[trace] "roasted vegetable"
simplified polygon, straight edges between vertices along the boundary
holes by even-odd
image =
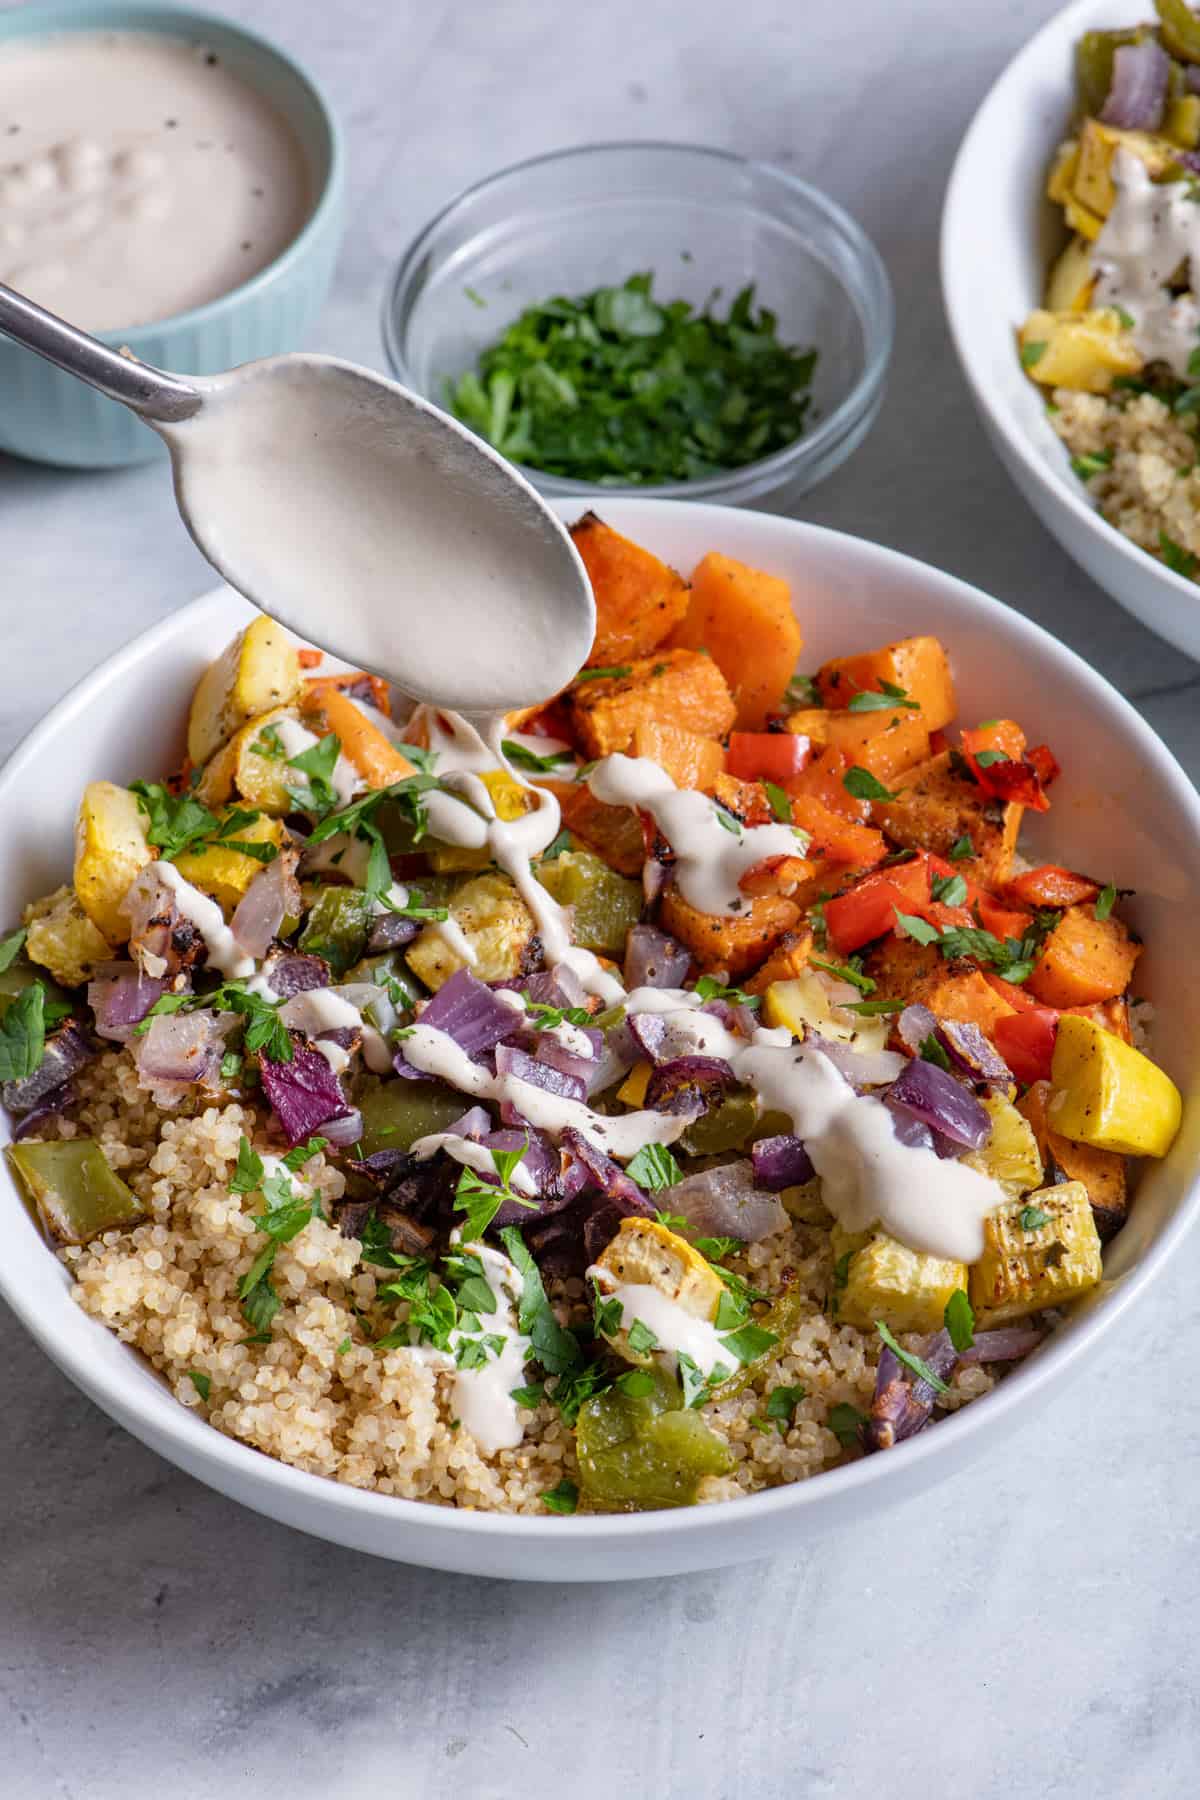
[[[1060,1020],[1053,1058],[1047,1120],[1056,1132],[1077,1142],[1128,1155],[1166,1156],[1178,1131],[1182,1113],[1181,1095],[1167,1074],[1143,1054],[1085,1016],[1066,1015]]]
[[[845,1003],[857,1000],[854,989],[816,969],[805,969],[793,978],[775,981],[766,988],[763,1004],[763,1021],[770,1027],[786,1026],[796,1038],[802,1038],[807,1031],[815,1031],[818,1035],[843,1041],[864,1052],[883,1049],[888,1035],[889,1021],[886,1017],[863,1016],[845,1010]]]
[[[298,698],[302,682],[297,651],[280,625],[265,615],[259,615],[240,633],[203,675],[195,691],[189,715],[187,750],[192,765],[203,766],[245,723],[270,710],[291,704]]]
[[[865,768],[886,786],[893,783],[900,775],[926,761],[930,753],[930,736],[927,724],[920,713],[899,709],[895,712],[879,711],[871,712],[841,711],[829,713],[824,727],[826,742],[842,752],[850,764]]]
[[[1095,283],[1095,274],[1091,266],[1091,248],[1089,240],[1080,233],[1072,238],[1055,263],[1048,278],[1045,303],[1047,311],[1054,314],[1087,312]]]
[[[196,798],[213,810],[237,796],[256,809],[282,817],[297,808],[290,790],[301,784],[300,774],[289,765],[284,747],[276,730],[281,720],[297,718],[295,707],[277,707],[245,724],[212,758],[205,767],[196,788]]]
[[[74,887],[80,905],[110,944],[117,944],[127,939],[129,924],[120,904],[137,874],[156,854],[146,839],[146,819],[133,792],[106,781],[96,781],[85,788],[77,818],[75,836]]]
[[[521,784],[506,770],[498,768],[481,773],[480,779],[488,791],[498,820],[509,823],[535,809],[538,803],[536,794],[528,787]],[[428,840],[427,851],[433,869],[438,873],[469,872],[485,868],[494,860],[490,846],[473,847],[440,843],[436,840]]]
[[[79,986],[91,979],[97,964],[112,959],[114,949],[84,911],[72,887],[65,885],[25,908],[23,921],[28,928],[25,950],[29,960],[46,968],[65,988]],[[129,935],[127,921],[121,937]]]
[[[5,1153],[11,1168],[51,1234],[59,1244],[81,1244],[107,1230],[132,1226],[145,1214],[140,1201],[110,1167],[98,1145],[93,1139],[75,1138],[69,1140],[19,1143],[8,1146]]]
[[[570,712],[577,735],[588,757],[596,758],[628,750],[639,724],[665,719],[699,735],[722,738],[734,722],[735,708],[722,671],[713,658],[685,648],[666,648],[650,656],[618,667],[616,672],[584,680],[570,691]]]
[[[972,845],[972,856],[960,866],[987,888],[1001,887],[1009,875],[1024,808],[1014,802],[1005,804],[984,794],[976,783],[955,768],[949,752],[943,752],[902,775],[894,785],[894,799],[876,806],[876,820],[896,843],[905,848],[926,849],[943,858],[965,837]]]
[[[590,665],[611,666],[644,656],[657,647],[688,610],[688,587],[683,578],[652,554],[605,524],[595,513],[586,513],[571,529],[571,536],[587,571],[596,601],[596,634],[587,660]]]
[[[1022,363],[1028,374],[1041,385],[1102,394],[1110,391],[1115,377],[1138,375],[1144,364],[1133,338],[1115,311],[1107,310],[1058,314],[1037,310],[1031,313],[1019,331]]]
[[[1051,1128],[1047,1114],[1047,1105],[1051,1091],[1049,1080],[1038,1080],[1033,1083],[1017,1103],[1019,1110],[1032,1129],[1049,1175],[1083,1183],[1087,1190],[1102,1242],[1107,1242],[1121,1227],[1127,1217],[1129,1201],[1126,1159],[1124,1155],[1073,1141]]]
[[[894,1332],[930,1332],[941,1328],[947,1302],[956,1290],[967,1288],[967,1269],[962,1263],[915,1252],[880,1231],[868,1235],[865,1242],[834,1225],[830,1242],[835,1259],[835,1285],[832,1297],[837,1321],[870,1331],[880,1319]]]
[[[321,737],[332,731],[338,738],[342,753],[355,768],[368,788],[376,789],[388,786],[416,772],[414,766],[364,714],[336,681],[307,683],[302,697],[301,710],[308,726]]]
[[[321,957],[328,963],[335,976],[342,976],[363,956],[372,919],[371,903],[362,889],[331,885],[319,887],[311,897],[307,917],[298,944],[300,951]]]
[[[765,961],[746,984],[746,992],[763,996],[773,983],[790,981],[806,973],[813,944],[812,931],[806,927],[784,934]]]
[[[983,1148],[966,1156],[963,1161],[1001,1184],[1014,1199],[1039,1186],[1043,1178],[1043,1163],[1035,1133],[1029,1121],[1003,1094],[983,1097],[981,1103],[991,1119],[991,1136]]]
[[[242,843],[267,846],[278,855],[284,840],[284,827],[278,818],[261,813],[257,819],[231,826],[227,824],[228,815],[222,815],[222,829],[228,830],[228,842],[209,841],[200,847],[179,853],[174,864],[183,878],[218,902],[228,917],[264,865],[264,860],[242,851],[235,845]]]
[[[758,966],[786,933],[799,925],[800,907],[791,899],[767,894],[750,900],[745,911],[733,917],[703,913],[686,901],[673,885],[663,895],[659,914],[662,928],[690,949],[703,969],[724,968],[734,980]]]
[[[1060,1009],[1090,1005],[1125,993],[1141,948],[1121,920],[1111,915],[1099,920],[1092,905],[1069,906],[1047,938],[1027,984],[1030,992],[1046,1005]]]
[[[634,1216],[623,1220],[617,1234],[596,1261],[611,1279],[612,1286],[649,1286],[690,1316],[711,1321],[715,1316],[725,1287],[719,1275],[688,1241],[654,1220]],[[632,1350],[625,1324],[608,1339],[621,1356],[632,1362],[646,1363],[652,1360],[652,1354]]]
[[[474,974],[485,982],[512,979],[525,972],[535,959],[537,942],[533,918],[508,879],[500,874],[484,874],[468,881],[456,890],[449,902],[451,932],[445,933],[436,925],[427,926],[406,953],[410,969],[434,992],[458,969],[466,965],[468,960],[455,945],[460,931],[476,957],[470,965]]]
[[[890,689],[900,690],[906,699],[916,704],[926,731],[942,729],[952,721],[958,708],[947,653],[937,637],[921,636],[898,641],[875,651],[832,659],[821,667],[815,680],[825,708],[849,709],[857,693],[868,692],[882,695]]]
[[[594,1507],[630,1510],[688,1504],[696,1500],[698,1484],[705,1478],[725,1474],[733,1467],[729,1448],[705,1425],[698,1412],[684,1409],[679,1384],[663,1370],[651,1369],[649,1392],[631,1396],[618,1385],[586,1401],[580,1410],[576,1430],[576,1445],[582,1490]]]
[[[638,724],[633,735],[632,754],[655,761],[671,776],[677,787],[709,791],[725,767],[725,753],[716,737],[702,735],[665,721],[645,721]]]
[[[786,581],[716,552],[708,553],[692,574],[689,610],[668,641],[672,648],[706,651],[729,684],[736,710],[736,725],[741,730],[761,730],[770,715],[782,710],[784,693],[795,670],[803,640]],[[733,721],[709,730],[720,737]]]
[[[540,863],[536,871],[538,880],[561,905],[572,907],[572,936],[575,943],[588,950],[616,957],[623,955],[627,932],[639,919],[645,902],[641,884],[615,873],[602,859],[586,851],[565,851],[552,861]]]
[[[1101,1247],[1086,1189],[1078,1181],[1038,1190],[995,1211],[984,1220],[985,1247],[981,1259],[970,1269],[969,1298],[975,1311],[977,1328],[983,1330],[1068,1302],[1098,1285],[1102,1278]]]
[[[443,1131],[463,1115],[466,1103],[462,1094],[440,1083],[406,1080],[387,1081],[365,1095],[360,1104],[363,1123],[361,1142],[364,1157],[383,1151],[407,1151],[419,1137]]]

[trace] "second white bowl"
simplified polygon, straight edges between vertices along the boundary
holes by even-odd
[[[1045,418],[1045,394],[1021,371],[1014,333],[1031,309],[1040,306],[1049,259],[1062,240],[1061,216],[1043,194],[1052,151],[1065,135],[1074,99],[1074,47],[1087,30],[1128,27],[1153,15],[1151,0],[1075,0],[1043,28],[1008,65],[982,103],[961,145],[949,184],[942,218],[941,275],[945,308],[955,347],[988,436],[1023,495],[1063,547],[1110,595],[1151,629],[1193,657],[1200,658],[1200,589],[1134,544],[1101,516],[1070,469],[1068,453]]]

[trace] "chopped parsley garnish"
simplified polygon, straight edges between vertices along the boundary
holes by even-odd
[[[1102,922],[1109,917],[1117,897],[1117,890],[1114,884],[1108,884],[1102,889],[1095,902],[1094,913],[1096,920]]]
[[[240,1138],[235,1172],[228,1185],[230,1193],[240,1195],[259,1190],[266,1170],[261,1158],[253,1149],[244,1133]]]
[[[993,748],[986,748],[975,753],[974,759],[979,768],[986,768],[999,763],[1009,762],[1013,759],[1004,750]]]
[[[156,849],[163,860],[171,861],[216,831],[221,823],[214,814],[190,794],[174,795],[162,784],[135,781],[129,787],[147,821],[146,833],[148,842]]]
[[[524,1001],[528,1017],[538,1031],[551,1031],[565,1023],[580,1027],[591,1025],[592,1016],[586,1007],[557,1008],[531,1000],[526,992],[521,996]]]
[[[610,666],[585,668],[576,675],[573,685],[600,679],[622,679],[629,676],[632,672],[632,665],[614,665]]]
[[[891,801],[895,796],[870,771],[855,764],[845,772],[842,779],[844,789],[854,797],[871,801]]]
[[[385,803],[394,804],[412,826],[413,842],[419,842],[427,828],[427,816],[422,796],[427,792],[440,787],[439,779],[426,769],[383,788],[369,791],[351,802],[339,811],[330,813],[317,822],[305,843],[312,848],[341,832],[370,838],[374,814]]]
[[[853,695],[848,704],[848,711],[858,713],[893,710],[897,707],[912,710],[919,710],[919,703],[911,698],[903,688],[881,679],[880,691],[860,690]]]
[[[723,1347],[742,1364],[752,1362],[778,1341],[777,1335],[763,1327],[753,1323],[746,1323],[739,1329],[721,1337]]]
[[[846,1252],[836,1260],[833,1271],[833,1285],[835,1290],[843,1290],[848,1284],[850,1266],[855,1252],[851,1250]]]
[[[306,786],[287,789],[289,794],[301,811],[315,810],[322,814],[329,812],[336,804],[337,798],[333,785],[333,777],[341,752],[340,740],[335,733],[328,733],[315,744],[287,760],[287,765],[305,778]]]
[[[806,1396],[806,1389],[801,1383],[793,1386],[776,1386],[768,1394],[764,1411],[764,1425],[774,1425],[782,1436],[786,1435],[796,1410]]]
[[[538,772],[551,773],[559,769],[565,764],[575,762],[574,753],[568,749],[545,755],[539,755],[525,746],[511,739],[503,739],[502,744],[503,754],[512,765]]]
[[[319,1136],[313,1136],[291,1149],[282,1159],[284,1167],[291,1173],[297,1173],[310,1160],[326,1148],[329,1140]]]
[[[26,928],[21,928],[0,939],[0,973],[6,971],[13,963],[25,944],[27,933]]]
[[[518,1303],[518,1328],[530,1339],[533,1358],[550,1374],[563,1374],[577,1366],[581,1360],[579,1344],[574,1335],[559,1324],[548,1301],[538,1268],[515,1225],[501,1229],[500,1235],[510,1258],[522,1277],[523,1287]]]
[[[652,1192],[671,1187],[682,1181],[682,1170],[669,1149],[660,1143],[653,1143],[640,1149],[626,1166],[626,1174],[642,1188]]]
[[[253,753],[264,759],[273,761],[284,760],[286,756],[286,749],[275,725],[270,724],[264,727],[251,747]]]
[[[1019,1215],[1019,1222],[1022,1229],[1028,1231],[1036,1230],[1050,1222],[1051,1215],[1033,1204],[1023,1207]]]
[[[975,853],[973,842],[969,835],[964,834],[957,839],[947,854],[949,861],[958,861],[974,857]]]
[[[949,906],[957,907],[964,904],[968,895],[967,883],[961,875],[957,874],[947,877],[933,877],[931,891],[933,900]]]
[[[715,292],[701,310],[682,298],[660,303],[653,295],[653,273],[645,272],[577,296],[558,295],[526,308],[479,358],[478,366],[447,385],[449,408],[508,458],[561,477],[606,485],[689,481],[764,458],[792,443],[803,430],[817,353],[781,342],[775,313],[756,305],[753,285],[739,291],[724,318],[715,309]]]
[[[188,1377],[202,1401],[207,1402],[210,1396],[211,1386],[211,1378],[206,1374],[197,1370],[188,1370]]]
[[[743,827],[740,820],[726,808],[714,800],[712,804],[714,813],[717,821],[725,830],[740,840],[743,835]]]
[[[784,696],[785,704],[801,708],[818,709],[823,708],[823,701],[814,675],[797,674],[792,677]]]
[[[760,1005],[762,997],[749,994],[737,987],[725,986],[712,976],[702,974],[695,983],[694,990],[704,1001],[715,999],[726,1000],[733,1004],[746,1006],[752,1009]]]
[[[896,909],[895,919],[907,934],[923,945],[935,945],[948,960],[970,956],[994,968],[1005,979],[1015,984],[1022,984],[1031,973],[1043,939],[1057,918],[1057,913],[1036,918],[1033,926],[1023,939],[1008,938],[1002,941],[982,928],[952,926],[941,929],[918,917]]]
[[[569,1479],[564,1478],[551,1490],[544,1492],[541,1496],[544,1506],[551,1512],[566,1515],[575,1514],[578,1502],[578,1488]]]
[[[949,1392],[949,1386],[923,1359],[907,1351],[902,1347],[882,1320],[875,1320],[875,1327],[883,1342],[891,1349],[899,1361],[920,1379],[939,1393]]]
[[[812,965],[834,976],[838,979],[856,988],[863,996],[868,996],[875,991],[877,983],[853,963],[835,963],[814,957],[810,959]]]
[[[840,1402],[830,1408],[826,1423],[844,1449],[848,1449],[861,1444],[860,1431],[867,1422],[867,1417],[850,1403]]]
[[[768,780],[763,785],[772,813],[776,820],[791,825],[793,817],[791,800],[784,789],[777,784]]]
[[[1162,558],[1170,570],[1186,578],[1193,577],[1197,567],[1197,557],[1170,538],[1164,530],[1159,532],[1159,542]]]
[[[537,1210],[537,1200],[519,1192],[512,1186],[512,1175],[525,1156],[529,1147],[528,1140],[522,1149],[509,1151],[490,1149],[490,1155],[495,1171],[495,1179],[466,1166],[462,1169],[455,1192],[455,1208],[467,1214],[462,1229],[464,1242],[477,1242],[489,1227],[505,1201],[511,1201],[528,1210]]]
[[[225,1082],[234,1082],[241,1074],[244,1067],[244,1057],[236,1051],[227,1051],[222,1055],[219,1071],[221,1080]]]
[[[871,999],[854,1002],[842,1003],[842,1010],[865,1017],[884,1016],[904,1011],[907,1001],[899,999]]]
[[[278,1013],[283,999],[271,1000],[249,991],[242,982],[229,981],[208,994],[165,994],[156,1001],[140,1024],[134,1027],[133,1035],[140,1036],[149,1032],[154,1017],[183,1010],[211,1009],[215,1011],[231,1011],[242,1015],[247,1021],[243,1042],[245,1050],[252,1054],[261,1054],[276,1062],[287,1063],[294,1059],[294,1049],[291,1038]]]
[[[1045,341],[1029,341],[1022,346],[1020,352],[1020,360],[1023,367],[1028,369],[1034,366],[1044,356],[1049,344]]]
[[[600,1362],[580,1363],[570,1367],[556,1379],[551,1393],[547,1396],[558,1409],[565,1424],[572,1427],[576,1424],[579,1411],[584,1403],[613,1385],[613,1377]]]
[[[920,1043],[919,1052],[920,1058],[948,1072],[951,1067],[949,1055],[934,1033],[930,1033]]]
[[[519,1387],[510,1391],[510,1397],[521,1407],[527,1410],[533,1410],[539,1405],[544,1397],[544,1384],[537,1383]]]
[[[723,1363],[715,1363],[706,1377],[693,1357],[680,1350],[677,1354],[678,1371],[685,1409],[698,1408],[711,1398],[714,1390],[733,1373],[733,1368]]]
[[[1097,453],[1088,453],[1073,457],[1070,466],[1079,479],[1086,481],[1108,469],[1113,462],[1113,451],[1108,449]]]
[[[970,1349],[974,1341],[974,1312],[966,1292],[957,1288],[950,1296],[944,1308],[944,1324],[954,1349],[960,1353]]]
[[[726,1236],[705,1236],[694,1239],[694,1247],[711,1263],[715,1265],[722,1263],[727,1257],[742,1248],[741,1240]],[[723,1269],[717,1272],[724,1274]]]
[[[0,1022],[0,1082],[23,1080],[36,1072],[43,1060],[45,1045],[45,989],[40,981],[34,981],[13,999]]]
[[[345,1354],[352,1348],[352,1339],[348,1336],[343,1338],[337,1347],[335,1354],[340,1356]]]
[[[628,1327],[627,1339],[630,1350],[637,1355],[648,1354],[659,1347],[659,1341],[655,1333],[641,1320],[635,1318]]]

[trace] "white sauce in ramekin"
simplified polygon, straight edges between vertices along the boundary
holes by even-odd
[[[0,279],[87,330],[122,329],[161,320],[225,295],[265,268],[294,240],[312,211],[314,196],[304,151],[288,123],[263,96],[227,68],[221,55],[207,47],[152,33],[79,31],[6,44],[0,51]]]

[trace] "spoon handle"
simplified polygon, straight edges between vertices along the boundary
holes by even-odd
[[[190,417],[201,405],[202,395],[181,378],[121,354],[0,282],[0,332],[129,408],[149,422],[174,423]]]

